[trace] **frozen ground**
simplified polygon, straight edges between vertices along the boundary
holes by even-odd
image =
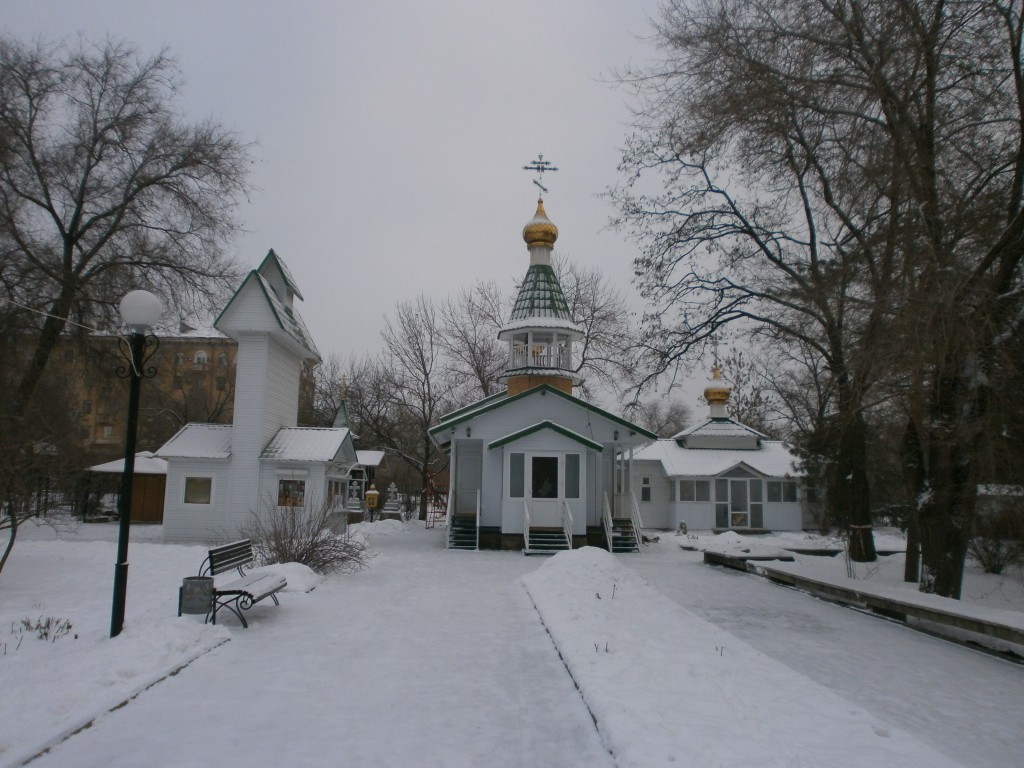
[[[368,535],[377,555],[365,572],[320,580],[293,567],[281,606],[257,605],[248,631],[231,621],[214,628],[193,617],[175,618],[177,586],[205,557],[202,548],[145,543],[159,528],[134,528],[125,633],[107,640],[114,553],[112,526],[86,526],[56,541],[46,528],[20,540],[0,580],[0,766],[16,765],[46,744],[54,747],[32,766],[181,766],[242,763],[252,766],[515,766],[798,765],[1021,766],[1024,668],[740,574],[700,564],[700,553],[680,550],[678,537],[664,536],[641,556],[618,556],[587,549],[546,560],[499,552],[445,552],[442,531],[389,523],[371,526]],[[72,621],[70,634],[45,643],[17,625],[51,616]],[[137,693],[125,707],[106,711]]]

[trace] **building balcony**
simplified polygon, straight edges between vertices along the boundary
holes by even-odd
[[[528,346],[522,345],[514,345],[512,349],[509,369],[533,368],[571,370],[571,352],[568,347],[561,345],[532,344]]]

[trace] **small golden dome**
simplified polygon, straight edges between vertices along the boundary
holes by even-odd
[[[542,246],[553,247],[558,235],[558,229],[548,218],[544,209],[542,198],[538,198],[537,210],[533,219],[523,228],[523,238],[529,247]]]
[[[723,404],[727,402],[730,396],[732,389],[722,377],[720,367],[716,364],[712,370],[712,380],[709,385],[704,391],[704,396],[709,404],[714,404],[718,403]]]

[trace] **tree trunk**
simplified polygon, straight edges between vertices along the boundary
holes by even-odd
[[[845,382],[840,388],[838,421],[839,429],[835,467],[829,494],[830,503],[840,525],[845,526],[848,532],[850,559],[856,562],[874,562],[877,558],[873,536],[867,464],[866,426],[860,411],[858,399],[853,396],[849,383]]]
[[[904,577],[905,582],[918,583],[920,579],[920,543],[918,506],[924,486],[924,458],[917,431],[913,419],[908,418],[901,444],[901,462],[908,509],[906,521],[906,547]]]
[[[978,402],[971,394],[974,385],[957,375],[939,373],[936,379],[929,416],[928,459],[926,473],[926,487],[919,510],[922,564],[921,591],[959,599],[962,591],[963,571],[973,524],[976,491],[972,461]],[[946,370],[964,370],[963,360],[948,359],[942,363]]]
[[[51,354],[55,348],[66,323],[65,318],[72,306],[71,295],[65,289],[51,306],[38,337],[28,366],[18,383],[15,392],[12,417],[17,425],[23,417],[27,406],[41,379]]]

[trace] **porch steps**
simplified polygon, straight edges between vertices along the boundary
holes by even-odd
[[[448,548],[460,550],[477,550],[477,529],[475,516],[461,515],[454,515],[448,533]]]
[[[571,544],[563,529],[531,528],[529,534],[529,546],[523,550],[525,555],[547,555],[571,549]]]
[[[621,553],[635,553],[640,552],[640,541],[630,518],[616,518],[612,520],[612,538],[610,542],[609,551],[614,554]]]

